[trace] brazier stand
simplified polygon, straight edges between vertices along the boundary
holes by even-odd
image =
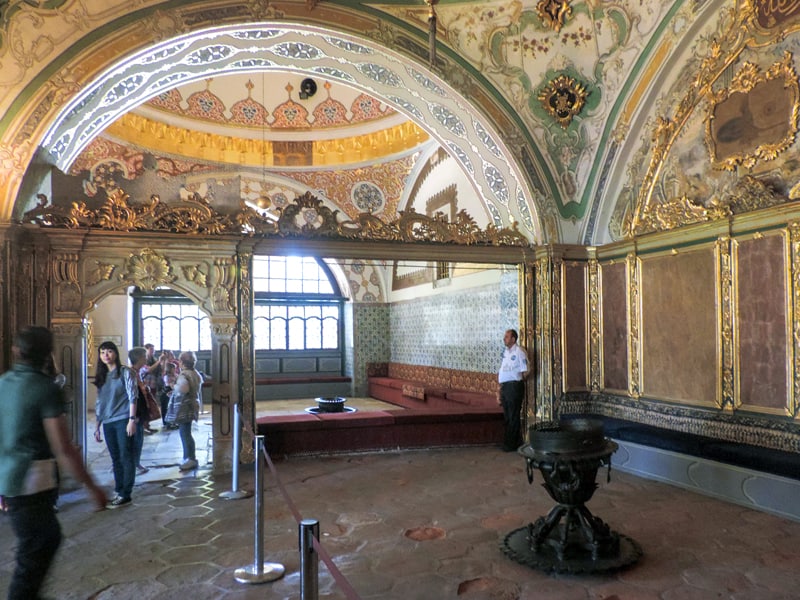
[[[543,479],[543,486],[557,503],[548,514],[506,536],[501,548],[509,557],[523,564],[546,571],[574,573],[610,571],[634,564],[642,554],[638,544],[631,539],[615,532],[601,519],[593,515],[585,505],[597,490],[596,475],[600,466],[607,466],[610,481],[610,457],[618,447],[616,443],[603,437],[602,423],[585,418],[557,423],[544,423],[530,428],[530,443],[522,446],[518,451],[526,460],[528,481],[533,482],[535,470],[539,470]]]

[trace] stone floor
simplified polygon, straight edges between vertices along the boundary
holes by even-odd
[[[524,459],[492,447],[276,459],[277,477],[267,470],[264,481],[264,560],[285,566],[284,578],[260,585],[237,583],[235,569],[255,566],[254,499],[224,500],[219,494],[231,490],[231,477],[211,478],[205,450],[210,426],[206,416],[195,430],[200,466],[195,472],[179,474],[180,444],[176,432],[159,432],[146,438],[143,462],[151,470],[137,481],[132,506],[93,514],[82,490],[65,493],[61,498],[59,517],[66,537],[48,581],[47,596],[64,600],[81,599],[298,599],[300,587],[297,516],[320,521],[320,542],[347,583],[340,585],[323,562],[319,569],[320,599],[442,600],[449,597],[470,600],[585,599],[626,600],[787,599],[800,597],[800,524],[612,470],[609,483],[604,470],[597,475],[599,487],[588,506],[594,514],[641,545],[645,556],[630,569],[602,575],[551,575],[514,562],[500,550],[506,535],[547,513],[553,504],[536,477],[532,486],[527,481]],[[0,517],[0,598],[5,596],[13,561],[13,539],[7,519]],[[104,486],[110,482],[107,460],[97,448],[90,457],[93,470]],[[253,490],[253,470],[251,465],[240,472],[240,489]],[[356,595],[344,593],[348,583]],[[282,495],[284,487],[292,505]]]

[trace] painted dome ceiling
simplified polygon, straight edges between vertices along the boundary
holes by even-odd
[[[195,0],[181,3],[111,1],[100,3],[0,3],[0,184],[6,221],[34,202],[40,182],[25,176],[36,171],[35,157],[64,175],[53,187],[67,201],[95,197],[123,184],[137,195],[173,197],[187,190],[210,194],[216,201],[267,198],[274,204],[309,190],[349,216],[365,209],[386,216],[453,184],[459,201],[482,225],[517,226],[530,241],[597,245],[644,232],[800,197],[797,150],[799,10],[795,4],[748,0],[586,2],[581,0],[433,1],[437,17],[432,30],[428,3],[317,1],[275,3]],[[312,96],[302,86],[307,79],[317,84]],[[755,205],[741,200],[742,194],[761,198]],[[437,54],[430,55],[432,33]]]

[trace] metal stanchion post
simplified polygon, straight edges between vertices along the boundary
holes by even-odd
[[[278,563],[263,562],[263,523],[264,517],[263,494],[263,481],[264,461],[262,457],[264,445],[264,435],[255,437],[256,448],[255,491],[255,559],[253,565],[236,569],[234,578],[241,583],[263,583],[273,581],[282,577],[285,572],[284,566]]]
[[[300,522],[299,527],[300,556],[301,578],[301,600],[318,600],[318,570],[319,566],[317,553],[314,548],[313,543],[314,539],[319,539],[319,521],[312,519],[305,519]]]
[[[239,463],[240,435],[240,418],[238,404],[234,404],[233,441],[232,464],[233,471],[232,474],[232,486],[230,491],[222,492],[219,496],[224,499],[241,499],[249,497],[253,494],[239,488]]]

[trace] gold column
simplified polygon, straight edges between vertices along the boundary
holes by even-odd
[[[721,237],[716,241],[715,250],[717,258],[718,314],[718,327],[721,334],[719,353],[721,363],[719,367],[720,378],[718,384],[717,405],[723,409],[733,410],[738,407],[740,401],[734,380],[737,366],[735,358],[734,321],[735,310],[734,273],[732,257],[732,240],[728,237]]]
[[[239,329],[240,375],[241,389],[240,406],[243,417],[240,453],[241,462],[249,463],[254,461],[254,435],[256,431],[256,395],[255,372],[255,349],[253,339],[253,310],[254,298],[252,280],[253,243],[249,240],[240,245],[238,252],[238,274],[237,283],[239,291],[238,297],[239,303]]]
[[[638,399],[641,393],[641,324],[640,267],[639,260],[635,252],[629,252],[626,258],[626,268],[628,291],[628,317],[629,321],[628,352],[629,358],[628,363],[629,367],[628,378],[628,392],[631,397]]]
[[[537,367],[537,383],[536,387],[537,401],[535,409],[535,417],[537,421],[550,421],[558,416],[554,414],[553,381],[553,306],[551,282],[552,274],[552,262],[549,249],[544,249],[545,254],[537,258],[534,264],[536,286],[535,284],[536,328],[536,346],[535,363]]]
[[[560,401],[564,391],[563,376],[563,355],[564,351],[563,336],[563,296],[564,264],[563,257],[559,255],[552,258],[550,309],[551,313],[551,355],[552,359],[551,376],[552,403],[551,414],[552,418],[556,419],[560,418]]]
[[[603,382],[602,361],[601,300],[601,287],[599,263],[597,259],[591,258],[588,263],[589,303],[589,337],[588,344],[590,372],[589,376],[591,392],[599,392],[602,388]]]
[[[789,281],[791,295],[788,313],[791,346],[788,350],[790,358],[790,373],[791,377],[789,390],[788,408],[791,415],[797,418],[800,414],[800,222],[791,222],[788,227],[789,235]]]
[[[536,347],[537,343],[534,305],[536,301],[535,290],[535,272],[533,264],[527,261],[520,264],[518,269],[519,297],[520,345],[526,348],[529,358],[529,370],[528,379],[525,389],[525,408],[523,412],[524,422],[522,423],[523,441],[528,442],[528,426],[536,421],[537,400],[536,387],[533,382],[537,381],[540,371],[537,366],[536,360],[537,352]]]
[[[232,472],[233,409],[239,399],[238,370],[238,340],[237,330],[238,324],[235,315],[211,316],[212,352],[211,362],[212,370],[212,413],[213,435],[213,473],[218,474]]]

